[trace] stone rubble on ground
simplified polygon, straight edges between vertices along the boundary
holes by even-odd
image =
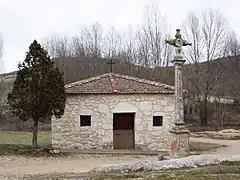
[[[226,129],[219,131],[219,133],[240,133],[240,131],[235,129]]]
[[[165,160],[169,160],[173,158],[171,157],[167,154],[165,154],[159,153],[157,157],[159,161]]]
[[[92,172],[137,172],[143,171],[164,170],[169,169],[190,168],[194,168],[202,166],[218,164],[226,160],[231,160],[232,156],[228,156],[208,155],[194,155],[192,156],[185,157],[183,158],[166,160],[158,161],[148,161],[133,163],[126,163],[111,165],[98,167],[93,169]]]
[[[60,152],[61,151],[55,149],[53,150],[48,151],[53,154],[59,154]]]

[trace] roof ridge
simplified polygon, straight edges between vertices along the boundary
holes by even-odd
[[[165,93],[173,93],[175,89],[175,87],[170,85],[164,84],[160,82],[152,81],[146,79],[115,73],[109,72],[111,73],[106,73],[102,74],[75,82],[65,85],[65,88],[67,88],[67,92],[71,94],[72,92],[73,94],[80,93],[91,93],[89,94],[96,93],[129,93]],[[120,83],[122,84],[118,84],[118,82]],[[130,86],[133,85],[134,87]],[[129,87],[127,86],[130,85]]]
[[[110,82],[112,90],[114,93],[118,92],[118,91],[116,87],[116,83],[114,77],[115,76],[111,73],[109,73]]]
[[[176,89],[175,88],[175,87],[170,85],[159,82],[149,80],[141,78],[131,76],[118,74],[116,73],[114,73],[115,76],[129,80],[133,80],[137,82],[144,83],[150,85],[154,85],[160,87],[168,88],[172,90]]]
[[[75,82],[65,85],[67,87],[71,87],[75,85],[79,85],[91,82],[105,77],[109,76],[111,84],[112,82],[113,75],[114,76],[122,78],[129,80],[131,80],[142,83],[150,85],[154,85],[156,86],[168,88],[172,90],[174,90],[175,87],[170,85],[159,82],[154,81],[141,78],[131,76],[115,73],[103,73],[105,74],[101,74],[97,76],[92,77]]]
[[[109,73],[105,73],[103,74],[102,74],[92,77],[78,81],[65,85],[66,88],[71,87],[77,85],[79,85],[91,82],[105,77],[109,76]]]

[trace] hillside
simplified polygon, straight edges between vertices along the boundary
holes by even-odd
[[[208,63],[204,62],[197,65],[192,64],[188,64],[184,65],[183,69],[183,73],[184,87],[190,91],[195,91],[193,87],[189,77],[200,76],[199,82],[201,82],[203,86],[206,78],[210,76],[216,78],[214,83],[213,92],[217,90],[221,92],[221,96],[234,96],[237,94],[232,91],[240,91],[240,73],[237,72],[240,67],[235,65],[240,65],[240,57],[232,59],[231,57],[222,59],[214,60]],[[77,58],[70,57],[62,59],[53,59],[56,65],[64,74],[64,78],[66,84],[86,78],[104,73],[109,72],[110,65],[106,63],[110,60],[109,59],[99,58],[94,59],[85,57],[79,57]],[[174,67],[149,68],[145,68],[141,66],[137,66],[130,63],[119,60],[113,60],[116,62],[113,66],[113,72],[153,80],[172,85],[174,85]],[[8,89],[12,83],[16,74],[16,70],[15,72],[0,74],[0,77],[4,79],[5,89]],[[209,75],[206,71],[206,66],[210,66],[210,70]],[[196,74],[195,70],[198,70],[198,73]],[[218,68],[217,72],[213,71]]]

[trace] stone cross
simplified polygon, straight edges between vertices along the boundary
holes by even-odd
[[[191,45],[191,43],[188,43],[185,39],[184,41],[181,37],[180,29],[175,30],[177,31],[175,35],[175,39],[169,40],[165,40],[166,43],[174,46],[175,48],[176,53],[173,60],[170,62],[174,63],[175,69],[175,123],[171,130],[170,131],[171,135],[170,142],[170,156],[177,157],[181,157],[185,156],[189,154],[189,140],[190,132],[186,127],[184,124],[184,114],[183,93],[182,72],[182,65],[184,64],[185,60],[183,60],[183,56],[181,55],[182,47],[184,46]]]
[[[112,57],[109,62],[106,63],[109,64],[110,64],[110,71],[112,74],[113,70],[113,64],[115,64],[115,63],[112,59]]]
[[[176,53],[173,60],[170,62],[174,63],[175,67],[175,124],[178,125],[184,125],[184,114],[183,95],[183,91],[182,72],[182,65],[184,64],[185,60],[183,60],[183,56],[181,55],[182,47],[185,46],[190,45],[191,47],[191,43],[187,42],[187,41],[182,39],[180,31],[180,29],[177,29],[176,31],[175,38],[170,40],[165,40],[165,43],[172,45],[175,47],[175,51]]]

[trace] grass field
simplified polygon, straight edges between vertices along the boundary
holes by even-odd
[[[0,155],[25,155],[36,156],[49,155],[49,151],[48,150],[51,146],[51,133],[49,132],[39,132],[38,135],[38,143],[41,149],[37,151],[33,150],[31,146],[32,142],[32,133],[30,132],[22,132],[4,131],[0,131]]]
[[[8,144],[25,145],[31,145],[32,141],[32,133],[30,132],[22,132],[4,131],[0,131],[0,144]],[[38,135],[38,142],[40,146],[49,146],[51,143],[51,133],[49,132],[39,132]]]

